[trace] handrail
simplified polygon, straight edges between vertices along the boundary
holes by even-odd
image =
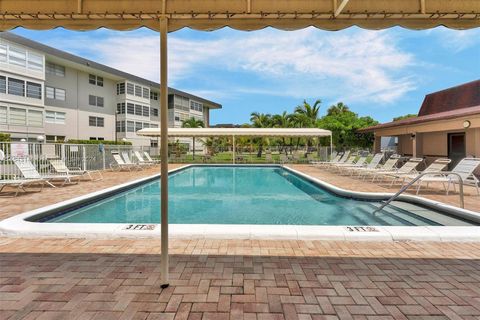
[[[447,176],[451,174],[456,175],[459,179],[459,188],[460,206],[463,210],[464,208],[464,201],[463,184],[463,180],[459,173],[454,172],[450,172],[442,171],[440,172],[427,172],[421,173],[411,181],[400,189],[400,190],[374,211],[373,210],[373,214],[383,209],[399,196],[422,177],[428,175],[443,175]]]

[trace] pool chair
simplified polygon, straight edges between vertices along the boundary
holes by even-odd
[[[57,173],[62,175],[66,175],[82,177],[88,177],[89,180],[94,181],[98,181],[103,179],[103,177],[100,171],[98,170],[82,170],[82,169],[78,167],[72,168],[68,168],[64,161],[65,160],[57,159],[49,159],[50,164],[56,172]],[[93,175],[96,175],[96,178],[93,177]]]
[[[343,169],[349,168],[350,167],[354,167],[358,164],[359,167],[363,166],[367,158],[366,156],[361,156],[357,158],[356,154],[350,157],[345,163],[333,164],[332,165],[327,168],[329,168],[336,172],[341,173]]]
[[[380,163],[384,157],[384,153],[376,153],[368,164],[358,165],[356,164],[342,169],[347,173],[353,176],[356,172],[357,174],[358,169],[377,169],[380,164]]]
[[[327,161],[322,161],[314,160],[316,161],[311,161],[310,164],[320,166],[327,163],[335,163],[339,162],[343,155],[343,153],[336,153],[335,151],[335,153],[331,155],[331,160]]]
[[[38,192],[42,191],[45,183],[45,179],[13,179],[11,180],[0,180],[0,192],[2,192],[3,191],[5,187],[9,187],[16,188],[16,190],[14,196],[16,197],[20,191],[27,192],[26,187],[28,187],[32,185],[40,185],[40,188],[37,190],[33,190],[34,192]]]
[[[156,160],[151,158],[150,154],[144,151],[143,153],[145,157],[145,159],[149,162],[153,163],[158,164],[162,161],[160,160]]]
[[[392,171],[396,166],[401,158],[401,156],[396,154],[394,154],[381,166],[376,167],[378,168],[357,168],[356,170],[358,174],[358,178],[359,176],[365,180],[367,176],[377,174],[381,172]]]
[[[44,180],[44,182],[52,187],[57,187],[51,182],[58,181],[62,182],[61,186],[68,184],[74,184],[78,183],[78,176],[74,176],[67,174],[40,174],[35,167],[31,161],[27,158],[13,158],[14,163],[19,170],[22,174],[25,179],[32,180]],[[73,181],[75,178],[77,181]]]
[[[142,165],[151,166],[155,165],[155,162],[151,162],[147,160],[145,160],[142,156],[139,151],[134,151],[134,155],[137,159],[138,163]]]
[[[424,162],[424,158],[410,158],[404,165],[399,168],[388,171],[380,171],[373,174],[373,177],[372,182],[375,182],[376,179],[379,178],[383,180],[387,178],[393,178],[391,182],[392,186],[396,181],[397,180],[396,176],[401,175],[405,175],[409,174],[418,173],[419,172],[415,170],[420,164]]]
[[[442,183],[447,195],[449,194],[450,186],[453,185],[454,191],[456,191],[455,184],[459,182],[459,177],[449,173],[455,173],[459,175],[462,179],[463,183],[471,180],[476,188],[477,194],[480,195],[479,180],[473,173],[480,164],[480,158],[463,158],[450,172],[446,172],[439,174],[432,174],[432,176],[425,176],[421,178],[417,181],[417,195],[419,193],[422,183],[426,183],[427,189],[430,182],[437,182]],[[447,186],[444,186],[446,182]]]
[[[124,161],[127,165],[132,165],[137,167],[138,169],[142,170],[147,167],[151,165],[150,164],[144,163],[134,162],[131,160],[128,152],[122,152],[122,157]]]
[[[340,166],[348,166],[356,164],[357,154],[351,154],[344,162],[338,163],[333,163],[326,165],[326,169],[330,169],[334,171]]]
[[[128,170],[126,171],[138,170],[140,169],[137,165],[132,163],[128,164],[126,163],[118,153],[112,153],[113,158],[115,162],[110,163],[110,167],[112,171],[117,171]]]
[[[345,163],[349,157],[350,155],[350,151],[345,151],[340,157],[338,160],[327,161],[319,162],[315,162],[314,165],[316,166],[323,167],[327,167],[336,164]]]
[[[451,161],[450,159],[446,158],[441,158],[437,159],[433,162],[426,168],[422,171],[417,173],[413,173],[403,174],[397,172],[397,173],[391,176],[397,179],[402,179],[402,184],[405,184],[406,181],[410,181],[416,178],[419,174],[428,173],[437,173],[443,171],[448,165]]]

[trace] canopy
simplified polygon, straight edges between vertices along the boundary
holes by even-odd
[[[354,25],[369,29],[380,29],[398,26],[414,29],[425,29],[442,25],[453,29],[466,29],[480,26],[480,0],[474,0],[133,0],[0,0],[0,32],[20,26],[37,30],[59,27],[75,30],[91,30],[103,27],[119,30],[125,30],[143,27],[159,30],[159,18],[164,17],[169,19],[168,31],[174,31],[186,27],[201,30],[213,30],[227,26],[241,30],[255,30],[264,28],[269,26],[286,30],[292,30],[313,26],[328,30],[337,30],[347,28]]]
[[[330,136],[332,135],[331,131],[322,129],[312,128],[169,128],[168,133],[168,137],[201,137],[224,136],[244,137],[249,136],[259,137],[262,136],[268,136],[272,137],[276,136],[281,137],[319,137]],[[137,131],[137,134],[143,136],[156,137],[160,137],[161,133],[159,128],[147,128]]]

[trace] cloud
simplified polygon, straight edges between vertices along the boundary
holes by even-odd
[[[208,37],[200,38],[171,35],[169,42],[169,75],[171,84],[188,83],[189,90],[206,93],[210,92],[209,97],[218,97],[227,91],[234,96],[244,94],[258,94],[297,97],[322,96],[339,97],[385,104],[392,103],[410,91],[415,89],[415,82],[412,77],[404,75],[407,67],[414,64],[414,56],[400,49],[390,31],[371,31],[356,29],[332,33],[310,28],[289,32],[268,29],[252,33],[245,33],[230,31]],[[89,51],[98,61],[130,73],[156,81],[159,79],[159,38],[157,34],[145,32],[133,33],[107,33],[94,41],[84,38],[63,39],[60,44],[71,51]],[[232,83],[232,79],[222,81],[225,73],[239,74],[238,83]],[[241,83],[244,75],[257,80],[252,83]],[[217,80],[206,83],[206,77]]]
[[[460,52],[471,48],[480,46],[480,29],[460,30],[454,30],[442,27],[432,29],[430,33],[437,37],[438,41],[440,42],[441,46],[455,53],[459,53]],[[480,50],[479,53],[480,56]]]

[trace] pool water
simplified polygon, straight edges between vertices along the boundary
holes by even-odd
[[[372,212],[382,203],[373,201],[355,200],[334,195],[311,182],[281,167],[219,166],[192,166],[169,175],[169,222],[175,224],[247,224],[270,225],[369,225],[373,226],[438,225],[472,225],[465,221],[447,216],[408,204],[407,209],[399,203],[375,214]],[[82,207],[61,213],[50,219],[43,219],[44,222],[83,223],[159,223],[160,207],[160,183],[158,179]],[[413,212],[426,213],[427,217]]]

